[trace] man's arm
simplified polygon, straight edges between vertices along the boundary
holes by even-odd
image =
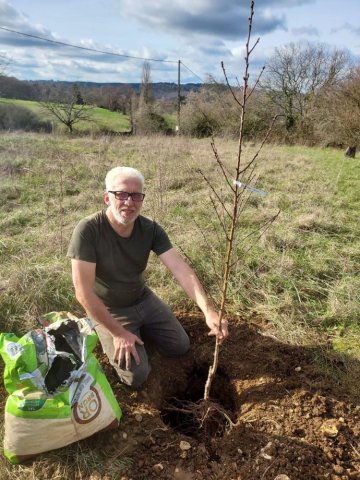
[[[93,286],[95,279],[96,264],[76,259],[71,259],[72,269],[72,277],[75,290],[75,294],[76,298],[83,307],[90,318],[101,324],[110,332],[113,337],[114,349],[114,359],[120,365],[125,360],[126,369],[130,368],[131,360],[131,354],[139,365],[140,360],[135,347],[136,343],[143,345],[143,342],[135,335],[124,328],[115,320],[107,309],[105,305],[93,290]]]
[[[205,316],[206,322],[210,330],[209,335],[219,335],[220,340],[226,338],[228,335],[227,321],[222,319],[220,329],[219,326],[219,316],[213,305],[209,300],[199,280],[194,271],[181,257],[174,248],[173,248],[158,256],[162,262],[174,276],[184,291],[199,307]]]

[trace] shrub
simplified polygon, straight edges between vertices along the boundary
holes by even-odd
[[[32,112],[28,108],[13,104],[5,103],[0,105],[0,130],[21,130],[26,131],[47,132],[51,132],[52,128],[50,121],[45,122],[40,119]]]
[[[239,103],[234,102],[233,96],[225,86],[221,84],[210,84],[205,86],[198,92],[192,92],[188,95],[185,106],[182,108],[181,117],[181,133],[200,138],[208,137],[212,135],[237,137],[240,128],[239,121]],[[263,137],[269,126],[272,116],[272,112],[265,98],[261,93],[255,92],[248,101],[247,107],[248,115],[245,120],[244,129],[244,135],[246,139],[257,139]],[[241,90],[237,87],[232,90],[240,103],[241,99]]]
[[[221,126],[221,114],[218,99],[219,101],[218,93],[205,87],[204,86],[200,92],[191,92],[188,96],[185,104],[181,112],[181,130],[184,134],[199,138],[205,138],[219,133]]]
[[[145,135],[152,134],[162,133],[163,134],[171,134],[172,130],[167,123],[163,116],[154,112],[148,111],[138,116],[136,123],[136,133]]]

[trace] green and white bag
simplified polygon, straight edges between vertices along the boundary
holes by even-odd
[[[93,331],[89,318],[79,319],[69,314],[53,312],[41,318],[44,328],[34,330],[19,338],[10,333],[0,333],[0,353],[5,363],[4,380],[5,387],[9,395],[5,408],[4,455],[13,463],[19,463],[40,453],[61,447],[90,436],[99,431],[118,426],[122,412],[103,371],[92,352],[97,342],[97,334]]]

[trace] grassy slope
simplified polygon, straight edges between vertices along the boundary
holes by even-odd
[[[128,131],[130,128],[129,120],[127,116],[121,113],[115,112],[100,108],[94,108],[92,111],[92,122],[80,122],[74,125],[74,130],[80,132],[89,131],[100,131],[104,130],[108,131],[119,132]],[[53,120],[57,126],[61,131],[66,129],[59,121],[48,112],[44,110],[39,102],[23,100],[0,99],[0,102],[12,103],[27,108],[44,120]]]
[[[0,283],[0,321],[4,329],[23,333],[34,326],[36,315],[52,310],[80,310],[74,299],[70,276],[69,262],[65,258],[66,247],[73,227],[80,218],[102,207],[103,179],[107,170],[119,163],[135,166],[143,171],[147,180],[145,214],[161,220],[174,242],[192,259],[197,272],[214,298],[218,299],[217,276],[221,270],[222,246],[217,239],[221,232],[213,209],[209,203],[209,189],[194,169],[200,167],[213,184],[217,186],[225,203],[229,200],[210,148],[209,141],[172,138],[136,138],[114,139],[107,137],[74,139],[57,136],[2,134],[0,140],[0,263],[3,274]],[[268,192],[266,197],[250,196],[241,218],[237,239],[237,258],[229,290],[229,313],[243,317],[257,313],[273,323],[279,336],[295,343],[305,343],[312,340],[314,334],[329,333],[335,348],[359,357],[359,242],[357,233],[360,203],[355,179],[359,177],[360,164],[357,159],[344,159],[340,151],[292,147],[267,146],[263,153],[257,170],[259,187]],[[193,308],[192,303],[177,289],[168,274],[152,258],[147,274],[151,286],[175,308]],[[230,169],[235,157],[236,142],[218,140],[220,156]],[[259,236],[259,229],[280,209],[281,213],[274,224]],[[245,158],[250,159],[255,147],[245,148]]]
[[[73,227],[80,218],[102,207],[103,178],[108,169],[120,163],[134,166],[142,170],[147,180],[144,213],[161,221],[176,244],[192,259],[196,270],[215,299],[218,295],[213,265],[218,270],[222,247],[217,241],[216,231],[221,235],[213,209],[209,204],[209,189],[194,169],[200,167],[213,184],[220,188],[222,200],[227,204],[228,198],[208,141],[177,138],[133,138],[95,137],[72,138],[53,135],[0,133],[0,330],[22,334],[37,326],[36,316],[52,310],[66,310],[82,314],[74,299],[69,262],[64,256]],[[260,158],[258,186],[269,193],[266,197],[250,196],[236,236],[238,261],[232,275],[228,307],[230,314],[244,318],[260,315],[272,323],[277,337],[295,344],[309,344],[329,338],[334,349],[344,352],[344,359],[350,360],[342,365],[338,377],[330,355],[318,355],[319,364],[335,381],[351,383],[358,394],[357,372],[351,370],[351,358],[359,358],[359,322],[360,302],[358,221],[360,210],[360,201],[356,181],[359,176],[360,165],[358,159],[344,159],[339,151],[291,147],[267,146]],[[193,304],[183,295],[156,259],[151,258],[147,274],[149,284],[174,308],[194,308]],[[0,479],[47,478],[46,462],[36,461],[31,464],[12,467],[5,461],[0,466]],[[72,454],[71,461],[80,471],[91,468],[102,470],[92,453],[82,447]],[[68,456],[63,461],[58,451],[48,454],[53,478],[69,478]],[[220,156],[229,169],[234,164],[235,142],[224,140],[217,143]],[[259,237],[258,230],[280,208],[281,212],[275,223]],[[254,148],[245,148],[245,158],[250,159]],[[121,456],[114,464],[116,472],[121,471]],[[195,226],[194,219],[202,231]]]

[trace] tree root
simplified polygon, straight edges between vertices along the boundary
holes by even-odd
[[[229,433],[236,424],[232,420],[230,414],[219,404],[211,400],[206,400],[202,399],[196,402],[173,398],[177,405],[170,404],[169,402],[162,408],[165,410],[181,414],[187,416],[194,427],[194,434],[196,434],[196,429],[200,430],[206,436],[220,436],[225,433]]]

